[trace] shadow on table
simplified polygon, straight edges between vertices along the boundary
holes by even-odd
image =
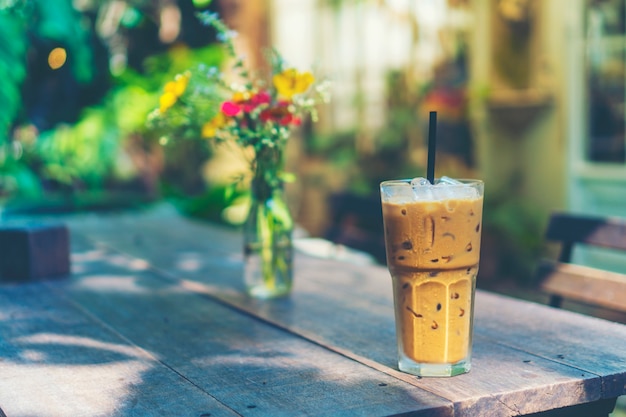
[[[437,397],[405,388],[403,383],[211,299],[188,290],[133,259],[106,250],[86,248],[74,252],[74,274],[69,278],[59,281],[1,287],[3,311],[0,322],[2,350],[7,353],[0,365],[3,377],[0,381],[0,393],[12,393],[11,408],[3,407],[10,417],[35,417],[61,415],[162,415],[193,416],[244,415],[251,413],[302,415],[308,413],[331,416],[338,410],[359,414],[399,413],[430,406],[439,407],[444,415],[449,414],[451,405]],[[23,392],[39,392],[36,401]]]

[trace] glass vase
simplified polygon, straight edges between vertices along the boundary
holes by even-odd
[[[286,296],[291,292],[293,277],[293,244],[292,240],[293,222],[285,197],[282,183],[277,176],[280,168],[281,156],[277,150],[278,154],[267,155],[257,154],[256,172],[251,185],[251,204],[249,213],[244,226],[244,275],[246,287],[249,295],[256,298],[267,299]],[[260,159],[263,155],[271,160]]]

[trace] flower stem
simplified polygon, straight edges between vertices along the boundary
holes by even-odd
[[[264,147],[256,154],[254,175],[251,185],[251,193],[252,203],[247,223],[245,236],[247,253],[246,266],[246,281],[251,294],[264,298],[271,298],[276,296],[285,295],[290,291],[292,278],[292,248],[291,235],[293,227],[293,222],[283,195],[283,185],[280,175],[282,168],[282,151],[274,147]]]

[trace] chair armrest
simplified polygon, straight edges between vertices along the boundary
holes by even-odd
[[[559,296],[564,298],[619,311],[626,312],[626,275],[584,266],[551,261],[543,261],[539,266],[537,272],[541,290],[549,294]]]

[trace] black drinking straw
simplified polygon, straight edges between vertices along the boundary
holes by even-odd
[[[437,129],[437,111],[431,111],[429,115],[429,124],[428,147],[427,170],[427,180],[432,184],[434,184],[435,162],[436,143]]]

